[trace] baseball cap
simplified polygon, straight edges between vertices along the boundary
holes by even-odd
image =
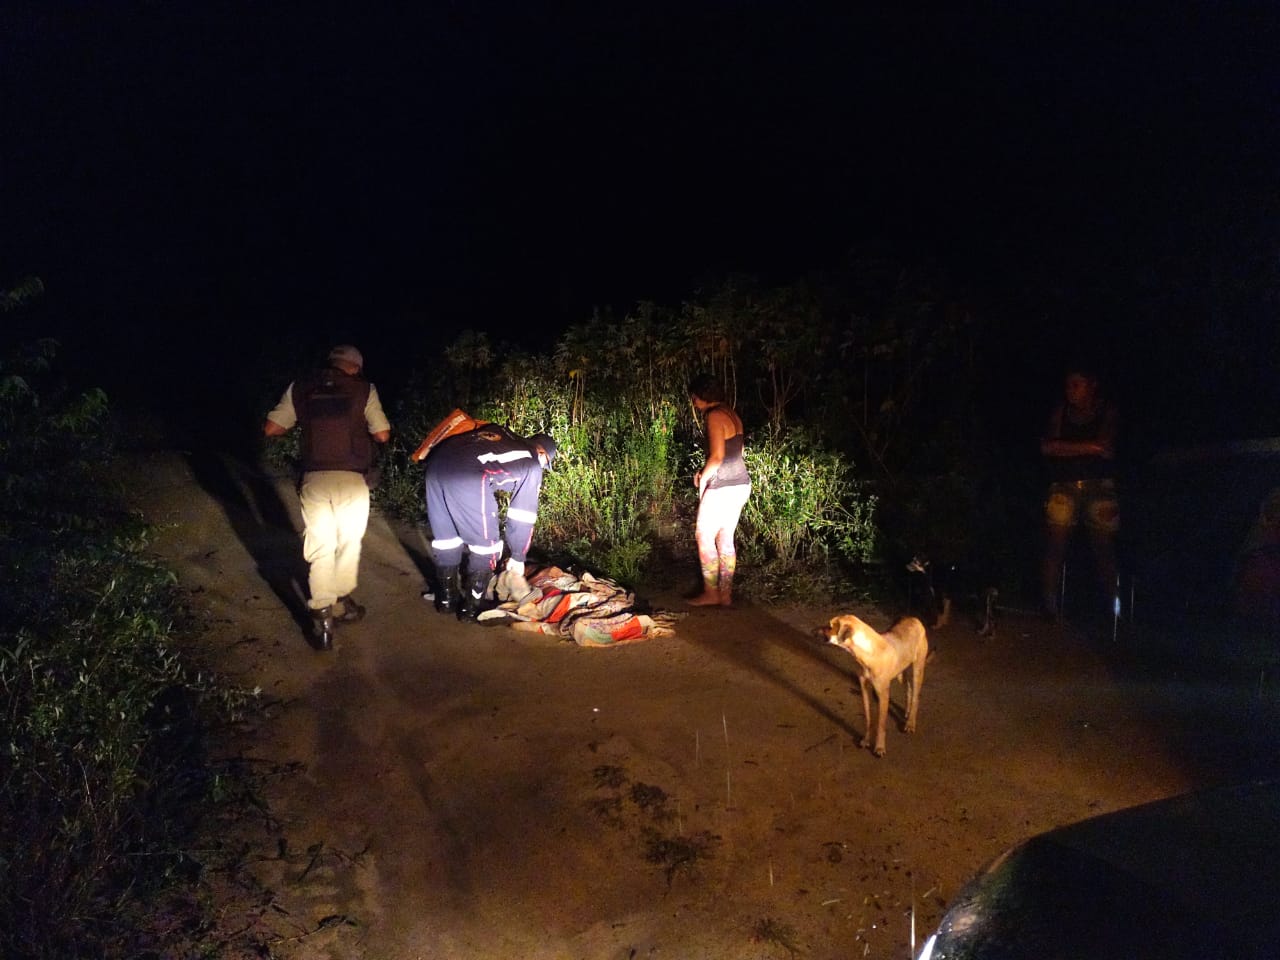
[[[339,362],[343,362],[352,364],[359,368],[363,369],[363,358],[361,352],[354,346],[348,344],[344,344],[333,347],[329,353],[328,359],[330,363]]]

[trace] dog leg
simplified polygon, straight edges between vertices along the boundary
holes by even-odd
[[[919,703],[920,691],[924,677],[926,657],[917,657],[912,666],[910,682],[908,686],[907,696],[908,702],[905,732],[914,733],[916,729],[916,720]]]
[[[869,693],[870,681],[863,677],[859,678],[864,714],[864,736],[859,744],[863,748],[869,748],[872,744],[872,723]]]
[[[947,596],[943,599],[932,626],[935,629],[943,628],[949,625],[951,618],[951,608],[952,604],[951,597]]]
[[[878,757],[883,757],[886,752],[886,730],[890,700],[889,696],[891,681],[886,681],[882,684],[876,684],[875,690],[879,700],[878,705],[878,715],[874,753]]]

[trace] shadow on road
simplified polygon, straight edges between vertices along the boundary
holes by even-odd
[[[422,577],[423,589],[434,591],[435,579],[434,565],[431,560],[429,550],[430,534],[424,522],[412,522],[387,518],[399,544]]]
[[[236,536],[255,562],[258,574],[288,611],[308,644],[313,645],[311,618],[306,605],[307,566],[302,555],[302,540],[294,525],[295,505],[287,501],[281,491],[282,481],[265,473],[258,467],[227,453],[211,450],[185,451],[185,457],[196,481],[222,507]]]
[[[715,642],[700,641],[701,631],[688,631],[690,642],[704,647],[708,652],[764,679],[808,706],[814,712],[854,735],[858,735],[851,724],[852,717],[842,715],[796,683],[797,671],[788,669],[785,663],[771,662],[782,658],[776,655],[804,657],[814,662],[846,684],[851,683],[857,690],[857,681],[851,671],[843,670],[827,651],[827,646],[815,631],[812,635],[770,619],[768,630],[754,629],[753,620],[766,617],[764,613],[749,606],[736,606],[732,608],[701,611],[694,615],[723,618],[724,628],[715,632]]]

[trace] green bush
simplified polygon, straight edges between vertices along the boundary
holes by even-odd
[[[102,466],[111,456],[106,400],[99,390],[77,396],[58,389],[48,375],[56,345],[44,341],[0,361],[0,469],[6,495],[0,503],[0,581],[6,584],[6,615],[0,622],[0,691],[4,734],[0,765],[0,956],[59,958],[129,955],[121,945],[145,925],[147,896],[191,866],[185,850],[213,778],[204,756],[202,717],[237,700],[187,665],[175,650],[175,624],[182,610],[173,575],[148,559],[146,529],[116,509],[102,479]]]
[[[692,532],[697,502],[690,481],[703,445],[703,426],[688,400],[688,380],[702,371],[718,377],[745,424],[756,490],[738,533],[740,592],[766,598],[817,588],[864,591],[870,571],[897,569],[898,553],[926,552],[955,526],[955,502],[918,496],[921,490],[948,485],[981,492],[977,521],[955,531],[959,557],[985,549],[1013,567],[1026,534],[1003,504],[986,493],[1006,468],[981,416],[986,358],[997,319],[967,306],[944,277],[883,259],[854,258],[832,269],[785,286],[767,287],[748,277],[730,277],[673,306],[642,302],[621,319],[604,310],[564,330],[545,355],[533,355],[494,342],[483,332],[463,331],[442,351],[433,345],[391,413],[394,439],[375,501],[390,512],[420,520],[422,513],[421,467],[406,458],[429,429],[455,406],[527,434],[545,431],[556,437],[563,457],[546,481],[535,549],[583,560],[614,576],[647,578],[684,568],[693,579],[697,569]]]
[[[620,323],[599,316],[564,333],[548,359],[484,347],[474,334],[464,334],[450,352],[444,378],[466,386],[470,415],[503,423],[524,436],[545,431],[557,439],[559,454],[555,468],[545,478],[534,547],[558,560],[568,559],[629,584],[664,578],[684,564],[692,577],[697,569],[693,532],[697,501],[691,479],[703,456],[703,429],[688,401],[686,375],[703,367],[705,350],[715,352],[715,366],[729,374],[733,322],[730,308],[722,302],[686,330],[689,319],[646,305]],[[786,595],[796,586],[811,592],[829,590],[874,551],[874,498],[862,492],[844,458],[825,450],[809,431],[777,426],[747,445],[755,489],[738,534],[742,593],[766,597]],[[407,438],[388,460],[379,505],[405,517],[422,515],[421,466],[407,463],[407,452],[456,405],[437,388],[424,385],[407,393],[408,399],[396,412],[396,433]]]
[[[863,492],[843,457],[819,449],[801,429],[766,432],[748,445],[745,454],[752,481],[752,493],[743,511],[738,540],[739,563],[749,571],[754,568],[754,593],[764,599],[811,600],[831,590],[833,570],[856,568],[872,560],[876,552],[875,497]]]
[[[662,541],[671,539],[676,523],[670,453],[673,416],[653,421],[646,429],[591,436],[581,429],[567,430],[568,455],[558,457],[555,469],[546,477],[539,513],[539,537],[558,553],[565,553],[623,583],[634,584],[648,576],[650,562]]]
[[[94,927],[122,909],[122,901],[141,892],[181,858],[173,833],[189,823],[188,802],[202,790],[200,742],[186,710],[173,707],[197,689],[170,645],[172,578],[139,557],[140,541],[120,536],[53,557],[53,580],[37,625],[0,633],[0,687],[5,705],[6,746],[0,768],[0,800],[7,824],[0,846],[6,881],[0,899],[0,935],[18,955],[79,956],[96,939]],[[152,817],[157,807],[170,816]]]

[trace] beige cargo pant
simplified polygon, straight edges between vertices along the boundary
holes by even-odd
[[[309,565],[309,609],[318,610],[334,605],[339,598],[352,594],[356,590],[362,541],[367,528],[370,506],[369,490],[363,475],[349,471],[315,471],[304,474],[300,492],[301,512],[305,527],[303,547],[304,558]]]

